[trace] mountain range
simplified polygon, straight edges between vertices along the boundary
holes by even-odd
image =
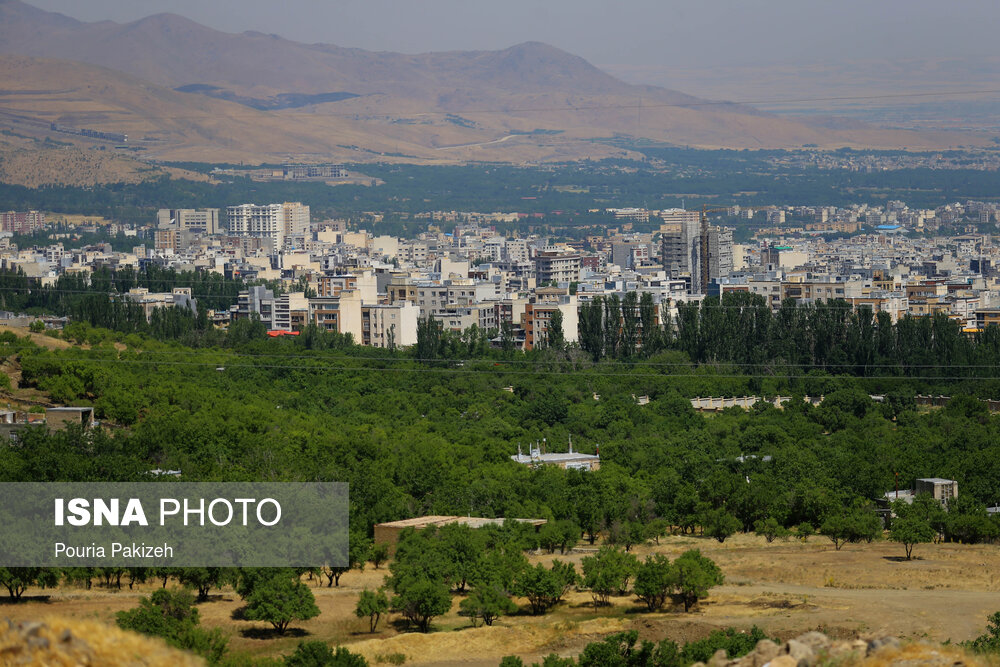
[[[629,84],[606,73],[581,58],[542,43],[528,42],[497,51],[456,51],[412,55],[297,42],[258,32],[226,34],[173,14],[157,14],[131,23],[83,22],[15,0],[0,0],[0,125],[31,135],[50,131],[53,123],[63,127],[129,135],[128,145],[158,159],[213,161],[352,161],[393,160],[420,162],[502,161],[520,163],[628,155],[627,143],[637,140],[704,147],[775,148],[866,146],[885,148],[937,148],[984,143],[988,138],[966,133],[884,130],[863,125],[831,128],[730,103],[706,100],[665,88]],[[102,141],[63,133],[55,139],[86,144]]]

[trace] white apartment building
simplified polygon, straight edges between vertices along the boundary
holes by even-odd
[[[402,301],[392,304],[375,304],[362,306],[362,344],[382,348],[411,346],[416,344],[418,323],[420,312],[418,307],[410,302]]]
[[[227,214],[230,233],[236,236],[245,236],[271,239],[275,250],[281,249],[285,244],[286,237],[308,235],[310,226],[310,211],[308,206],[295,202],[265,205],[245,204],[227,207]]]

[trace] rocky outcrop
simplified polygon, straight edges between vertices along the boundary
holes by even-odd
[[[26,665],[35,666],[68,665],[120,667],[190,667],[204,665],[203,661],[194,656],[168,647],[160,640],[146,637],[95,622],[50,618],[43,622],[0,620],[0,665]]]
[[[707,663],[697,663],[692,667],[812,667],[835,664],[839,667],[870,664],[879,666],[912,667],[927,665],[938,667],[950,667],[962,665],[978,665],[987,663],[974,656],[967,655],[960,647],[946,646],[924,642],[902,643],[898,638],[890,636],[863,636],[850,640],[831,639],[822,633],[813,631],[801,635],[781,644],[766,639],[759,641],[753,652],[731,660],[721,648]]]

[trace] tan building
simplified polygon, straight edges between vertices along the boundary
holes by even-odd
[[[409,302],[404,301],[393,304],[381,304],[361,305],[362,323],[362,338],[360,342],[364,345],[383,348],[412,346],[416,344],[419,313],[419,307]]]
[[[309,320],[322,330],[345,334],[350,333],[354,338],[355,342],[361,344],[364,339],[362,309],[362,299],[359,291],[351,289],[341,291],[335,296],[316,297],[309,300]]]
[[[580,281],[581,263],[581,254],[555,249],[547,249],[538,252],[535,257],[536,280],[540,283],[555,282],[556,284]]]
[[[928,494],[945,506],[947,506],[950,501],[958,496],[957,481],[940,478],[923,478],[916,480],[915,495]]]
[[[194,231],[212,235],[220,232],[221,228],[219,222],[219,208],[207,208],[205,209],[159,209],[157,216],[158,228],[168,228]]]
[[[555,311],[561,311],[563,335],[566,342],[570,343],[578,341],[578,303],[576,295],[570,295],[567,288],[538,288],[529,303],[525,305],[523,320],[525,335],[525,349],[529,350],[547,344],[549,325]]]

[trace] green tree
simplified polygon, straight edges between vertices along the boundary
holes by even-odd
[[[563,315],[561,310],[557,309],[552,312],[547,329],[547,347],[561,352],[566,346],[565,334],[563,324]]]
[[[767,519],[755,521],[754,528],[756,534],[764,537],[767,543],[772,543],[776,538],[788,535],[789,531],[782,526],[775,517],[768,517]]]
[[[702,555],[699,549],[687,551],[673,562],[674,586],[680,597],[686,612],[701,599],[707,596],[710,589],[723,583],[724,577],[716,564],[710,559]]]
[[[183,568],[179,571],[178,579],[181,584],[196,589],[198,593],[198,602],[206,601],[211,590],[220,587],[224,582],[228,574],[225,568],[213,567],[194,568],[190,567],[188,568]]]
[[[402,614],[409,623],[416,625],[421,632],[428,632],[433,618],[447,613],[451,607],[451,598],[447,585],[440,581],[435,581],[428,578],[416,578],[394,583],[394,594],[391,604],[392,610]]]
[[[815,529],[811,523],[807,522],[801,522],[795,529],[796,533],[803,542],[807,541],[809,537],[815,534]]]
[[[638,561],[634,555],[628,553],[609,546],[603,546],[595,556],[589,556],[582,559],[581,563],[583,571],[583,585],[591,591],[595,606],[600,605],[607,605],[611,595],[616,594],[622,595],[627,592],[629,582],[635,574],[638,567]]]
[[[938,528],[946,521],[946,515],[940,504],[929,495],[921,494],[914,499],[912,504],[898,499],[893,504],[893,510],[896,515],[891,521],[890,540],[903,544],[907,560],[911,560],[913,547],[917,544],[931,542],[938,533]]]
[[[726,511],[723,507],[707,511],[703,519],[703,524],[705,535],[712,537],[722,543],[729,537],[737,532],[742,527],[742,523],[732,514]]]
[[[364,657],[353,653],[343,647],[338,647],[334,650],[323,641],[310,641],[308,642],[300,642],[293,653],[284,658],[284,667],[368,667],[368,662]]]
[[[355,613],[358,618],[368,617],[370,625],[369,633],[374,633],[381,616],[389,611],[389,601],[383,591],[372,591],[365,588],[361,593],[355,609]]]
[[[931,542],[936,534],[928,521],[924,517],[912,516],[899,516],[892,521],[892,527],[890,531],[890,540],[903,544],[907,560],[911,559],[913,547],[917,544]]]
[[[200,622],[198,609],[194,607],[194,600],[189,591],[158,589],[149,597],[142,597],[137,608],[117,613],[116,622],[120,628],[165,639],[168,644],[194,653],[203,657],[211,664],[219,662],[227,651],[227,640],[219,628],[207,631],[198,627]]]
[[[834,542],[836,550],[840,550],[844,543],[849,542],[853,543],[863,541],[870,542],[878,537],[882,532],[881,521],[872,508],[863,504],[857,504],[847,509],[838,511],[827,516],[820,528],[820,533]]]
[[[57,584],[59,577],[59,570],[54,568],[28,567],[0,567],[0,582],[8,591],[10,598],[18,601],[29,586],[37,586],[43,589]]]
[[[971,641],[965,645],[977,653],[984,654],[1000,654],[1000,612],[996,612],[988,617],[987,632]]]
[[[448,561],[447,578],[459,593],[463,593],[468,582],[473,575],[476,564],[483,549],[483,536],[472,528],[463,524],[453,523],[441,527],[437,532],[437,536],[440,541],[440,552]]]
[[[532,613],[536,615],[543,614],[558,603],[564,593],[564,581],[557,572],[546,568],[540,563],[534,567],[525,568],[518,576],[514,583],[513,592],[517,595],[528,599]]]
[[[376,570],[378,570],[381,564],[385,563],[388,559],[389,555],[389,548],[387,544],[383,543],[374,543],[370,551],[369,558]]]
[[[661,609],[669,596],[674,584],[674,577],[671,565],[668,558],[661,554],[655,554],[646,557],[645,561],[640,564],[636,572],[633,588],[634,592],[639,599],[647,605],[648,610],[652,612]]]
[[[319,615],[320,611],[316,605],[312,591],[296,577],[274,576],[263,580],[255,586],[246,599],[246,619],[269,622],[279,634],[284,634],[291,622],[298,620],[307,620]]]
[[[474,627],[477,619],[481,619],[485,625],[492,626],[495,620],[501,616],[513,613],[517,610],[517,606],[506,592],[496,585],[485,585],[476,587],[469,596],[460,603],[460,614],[471,617]]]

